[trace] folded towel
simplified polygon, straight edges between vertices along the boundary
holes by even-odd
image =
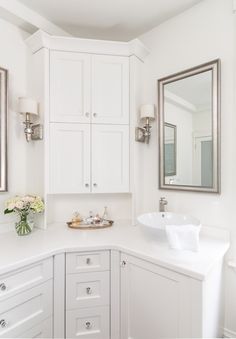
[[[168,240],[170,247],[174,249],[183,250],[198,251],[199,249],[199,235],[201,227],[201,225],[195,225],[189,224],[187,225],[166,225],[165,228]]]

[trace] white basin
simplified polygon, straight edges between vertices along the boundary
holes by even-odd
[[[201,226],[200,221],[196,218],[188,215],[166,212],[153,212],[151,213],[146,213],[142,215],[140,215],[137,219],[139,223],[147,227],[150,227],[155,229],[164,230],[166,225],[177,225],[175,226],[188,225]]]

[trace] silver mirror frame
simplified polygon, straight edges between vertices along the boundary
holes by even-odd
[[[168,76],[158,80],[158,110],[159,112],[158,117],[159,139],[159,189],[202,192],[215,193],[220,193],[220,144],[221,146],[220,139],[220,59],[217,59],[190,69]],[[213,184],[212,188],[198,186],[176,185],[165,184],[164,161],[164,92],[164,86],[169,83],[207,71],[212,71],[212,121],[213,143]]]
[[[6,69],[0,68],[0,92],[1,90],[0,97],[0,192],[6,192],[8,187],[7,172],[7,125],[8,103],[8,72]]]

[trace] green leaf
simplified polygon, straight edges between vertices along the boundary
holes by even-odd
[[[4,214],[9,214],[15,211],[13,210],[5,209],[4,212]]]

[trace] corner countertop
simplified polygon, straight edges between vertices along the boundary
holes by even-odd
[[[130,222],[118,221],[111,228],[96,230],[80,230],[70,229],[64,224],[57,224],[50,226],[45,230],[36,229],[29,235],[20,237],[13,231],[5,233],[0,235],[0,275],[18,268],[57,254],[65,252],[81,251],[104,250],[118,250],[137,257],[198,280],[204,280],[216,262],[222,260],[229,247],[229,240],[225,237],[210,236],[202,232],[200,239],[200,252],[182,251],[173,250],[169,248],[164,232],[156,236],[146,231],[140,226],[130,226]]]

